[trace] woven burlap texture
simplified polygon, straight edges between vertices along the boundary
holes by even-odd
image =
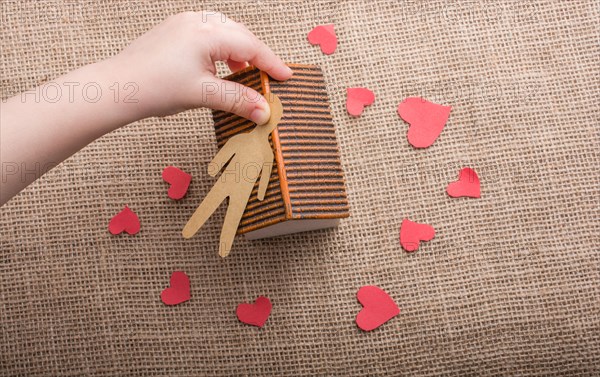
[[[84,2],[62,1],[25,2],[4,0],[2,4],[1,42],[2,98],[8,97],[83,65],[114,55],[136,37],[171,14],[187,10],[218,10],[245,24],[288,62],[318,64],[324,69],[346,177],[352,216],[335,229],[257,241],[236,240],[231,256],[223,261],[217,253],[223,206],[194,239],[185,241],[179,232],[214,181],[205,170],[217,147],[209,110],[200,109],[165,118],[144,119],[101,138],[59,166],[0,209],[0,375],[278,375],[491,375],[600,374],[599,135],[599,1],[494,2],[380,1],[205,2],[163,1]],[[409,96],[422,96],[432,101],[454,106],[447,126],[432,148],[415,151],[406,141],[407,125],[396,114],[397,103]],[[362,333],[353,321],[361,307],[355,296],[359,286],[374,284],[384,288],[401,307],[401,314],[374,332]],[[398,231],[403,218],[435,225],[437,236],[410,255],[399,248]],[[273,300],[272,314],[263,330],[241,324],[235,316],[236,305],[263,294]],[[464,165],[476,169],[482,181],[482,199],[451,199],[444,189]],[[173,270],[186,270],[192,282],[192,300],[176,307],[163,306],[159,298]],[[184,201],[169,200],[160,171],[171,164],[193,174],[193,184]],[[126,204],[139,214],[143,228],[137,236],[111,236],[107,230],[108,220]],[[315,25],[333,22],[340,42],[336,53],[327,57],[305,39]],[[359,119],[348,116],[345,109],[346,87],[366,86],[378,97]]]

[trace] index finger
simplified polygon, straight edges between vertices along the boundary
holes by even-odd
[[[291,69],[263,42],[254,36],[258,44],[258,47],[253,57],[248,61],[253,65],[265,72],[275,79],[280,81],[284,81],[290,78],[293,73]]]
[[[249,51],[251,55],[245,60],[259,69],[267,73],[276,80],[284,81],[290,78],[294,72],[283,62],[281,58],[277,55],[262,41],[257,37],[243,24],[232,21],[233,24],[243,32],[250,40],[250,44],[253,48]]]

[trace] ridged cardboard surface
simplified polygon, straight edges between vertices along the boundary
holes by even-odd
[[[276,130],[272,135],[271,141],[276,158],[276,166],[273,170],[265,199],[258,201],[255,187],[241,222],[238,232],[242,234],[284,221],[294,219],[326,219],[349,217],[349,208],[345,187],[344,176],[340,162],[339,149],[329,103],[329,98],[321,69],[313,65],[289,64],[294,72],[292,78],[284,82],[278,82],[267,77],[262,79],[260,71],[252,66],[225,78],[243,84],[261,92],[269,90],[280,98],[284,109],[284,114]],[[220,111],[212,111],[219,148],[231,137],[239,133],[248,132],[255,124],[236,115]]]

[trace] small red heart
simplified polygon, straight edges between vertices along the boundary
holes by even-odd
[[[396,304],[387,293],[377,286],[362,286],[357,293],[357,300],[363,305],[363,309],[358,314],[356,318],[357,325],[364,331],[370,331],[375,329],[388,321],[400,313],[400,310]]]
[[[337,46],[337,39],[334,28],[334,24],[330,24],[326,25],[321,25],[317,26],[309,32],[308,37],[309,42],[314,45],[320,45],[321,51],[325,54],[330,55],[336,50]]]
[[[480,182],[478,177],[475,171],[470,168],[466,167],[461,169],[459,173],[459,180],[451,183],[447,187],[447,191],[448,195],[455,198],[460,197],[467,197],[480,198]]]
[[[140,222],[138,216],[125,205],[124,209],[112,218],[109,223],[109,232],[114,235],[120,234],[124,231],[129,234],[133,235],[139,232],[140,228]]]
[[[360,116],[363,111],[365,106],[370,105],[374,102],[375,98],[374,93],[370,90],[366,88],[356,87],[358,88],[347,88],[347,96],[346,107],[349,114],[355,116]]]
[[[244,303],[239,304],[236,311],[237,316],[240,321],[247,324],[259,327],[263,327],[263,326],[269,317],[272,308],[272,304],[268,298],[263,296],[259,296],[255,301],[254,304]]]
[[[189,300],[191,296],[190,293],[190,283],[189,278],[185,272],[181,271],[176,271],[172,273],[170,280],[170,286],[164,289],[161,293],[161,299],[164,304],[169,305],[176,305],[184,302]]]
[[[187,192],[189,186],[192,179],[191,175],[173,166],[169,166],[164,169],[162,173],[162,177],[166,182],[171,184],[171,185],[168,191],[168,195],[170,198],[175,200],[183,198]]]
[[[401,225],[400,236],[400,242],[402,247],[408,252],[412,252],[417,250],[420,244],[420,241],[429,241],[435,237],[435,231],[433,227],[427,224],[424,224],[413,222],[407,219],[404,219]]]
[[[416,148],[425,148],[431,146],[440,134],[444,127],[448,119],[451,110],[451,106],[444,106],[430,102],[424,99],[416,97],[410,97],[401,102],[398,107],[398,113],[402,119],[409,123],[410,125],[407,135],[408,140],[411,145]]]

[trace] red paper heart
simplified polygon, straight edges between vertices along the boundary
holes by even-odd
[[[365,106],[370,105],[374,102],[375,98],[374,93],[370,90],[366,88],[356,87],[358,88],[347,88],[347,97],[346,106],[348,113],[354,116],[360,116],[363,111]]]
[[[357,325],[364,331],[370,331],[375,329],[391,319],[400,313],[400,310],[396,304],[387,293],[377,286],[362,286],[357,293],[357,300],[363,305],[363,309],[358,314],[356,318]]]
[[[402,247],[408,252],[412,252],[417,250],[420,244],[420,241],[429,241],[435,237],[435,231],[433,227],[427,224],[424,224],[413,222],[407,219],[404,219],[401,225],[400,236],[400,242]]]
[[[172,273],[170,280],[170,286],[161,292],[161,299],[164,304],[169,305],[176,305],[184,302],[189,300],[191,296],[190,293],[190,282],[188,277],[185,272],[181,271],[176,271]]]
[[[455,198],[460,197],[467,197],[480,198],[480,182],[478,177],[475,171],[470,168],[466,167],[461,169],[459,173],[459,180],[451,183],[447,187],[447,191],[448,195]]]
[[[162,173],[162,177],[166,182],[171,184],[171,185],[168,191],[168,195],[170,198],[175,200],[183,198],[187,192],[189,186],[192,179],[191,175],[173,166],[169,166],[164,169]]]
[[[320,45],[321,51],[325,54],[330,55],[336,50],[337,46],[337,39],[334,28],[334,24],[330,24],[326,25],[321,25],[317,26],[309,32],[308,37],[309,42],[314,45]]]
[[[408,142],[416,148],[426,148],[433,144],[443,129],[448,119],[451,110],[451,106],[442,106],[417,97],[410,97],[401,102],[398,107],[398,113],[402,119],[410,124],[407,134]]]
[[[138,233],[140,229],[140,222],[138,216],[125,205],[124,209],[112,218],[109,223],[109,232],[114,235],[120,234],[124,231],[131,235]]]
[[[239,304],[236,311],[237,316],[240,321],[247,324],[259,327],[263,327],[269,316],[271,312],[272,305],[268,297],[260,296],[255,300],[254,304],[244,303]]]

